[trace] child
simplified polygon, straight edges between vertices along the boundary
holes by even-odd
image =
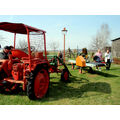
[[[106,66],[106,70],[109,70],[111,65],[112,60],[112,56],[110,52],[109,51],[108,49],[107,52],[105,54],[105,60]]]

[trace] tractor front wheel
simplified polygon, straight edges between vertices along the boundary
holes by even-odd
[[[67,69],[63,69],[62,73],[61,74],[61,81],[65,82],[69,82],[69,71]]]
[[[47,70],[43,68],[39,70],[38,69],[33,72],[35,73],[31,73],[30,76],[29,81],[28,79],[27,90],[27,94],[29,98],[29,99],[33,100],[36,99],[40,99],[44,97],[47,93],[49,86],[49,75]]]

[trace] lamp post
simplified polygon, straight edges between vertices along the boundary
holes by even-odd
[[[67,31],[65,27],[62,31],[62,32],[64,36],[64,63],[65,61],[65,36],[68,30]]]

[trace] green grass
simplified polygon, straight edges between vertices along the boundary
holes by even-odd
[[[51,74],[50,79],[51,77],[49,91],[49,96],[41,100],[33,101],[29,100],[25,93],[24,92],[20,92],[16,94],[0,94],[0,104],[3,105],[47,105],[119,105],[120,103],[120,65],[112,64],[111,70],[110,71],[106,71],[103,67],[101,72],[97,71],[96,73],[92,74],[85,72],[83,74],[79,74],[78,71],[78,69],[72,70],[70,65],[68,67],[72,75],[70,78],[71,82],[66,84],[67,83],[60,82],[60,74]]]

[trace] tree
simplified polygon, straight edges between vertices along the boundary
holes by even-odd
[[[91,49],[95,50],[99,49],[103,50],[102,49],[109,45],[109,42],[108,41],[110,37],[110,30],[108,24],[102,24],[100,30],[98,30],[98,31],[94,37],[93,37],[90,47],[91,45]]]
[[[3,41],[4,39],[4,37],[2,36],[0,36],[0,41]]]
[[[35,49],[35,51],[43,51],[44,49],[44,35],[41,35],[38,33],[39,34],[32,32],[30,34],[30,43],[31,47],[34,47]]]
[[[37,35],[33,34],[31,35],[30,36],[30,40],[29,38],[30,42],[30,45],[31,51],[43,51],[44,47],[44,40],[43,36],[38,35],[36,34]],[[28,47],[28,41],[22,38],[23,39],[19,39],[19,42],[17,46],[18,48],[26,51]]]
[[[53,51],[54,49],[54,53],[59,47],[59,43],[55,41],[53,41],[50,43],[50,47]]]
[[[9,42],[1,35],[0,36],[0,45],[1,47],[1,43],[7,42],[5,43]]]
[[[19,40],[19,43],[17,47],[20,49],[24,49],[28,47],[27,40],[26,42],[23,38],[23,40]]]

